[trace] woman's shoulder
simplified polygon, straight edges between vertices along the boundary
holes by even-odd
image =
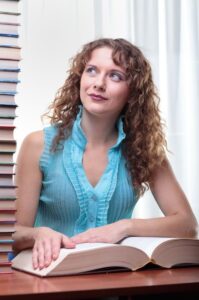
[[[43,132],[42,130],[38,131],[37,131],[29,133],[24,139],[20,148],[19,153],[17,159],[18,162],[23,161],[32,161],[32,162],[37,160],[38,162],[39,157],[41,154],[43,150],[44,143]]]
[[[44,145],[44,135],[43,130],[38,130],[40,131],[35,131],[28,134],[24,139],[20,148],[20,152],[19,154],[25,155],[29,155],[38,156],[42,153]]]
[[[40,131],[35,131],[28,134],[25,138],[23,144],[27,145],[25,146],[36,147],[42,147],[44,143],[44,134],[43,130],[38,130]]]
[[[43,147],[45,142],[45,139],[53,138],[57,132],[57,128],[54,126],[48,126],[41,130],[35,131],[28,134],[25,138],[23,142],[25,144],[28,146],[35,147]]]

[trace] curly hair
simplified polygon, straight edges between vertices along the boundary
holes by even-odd
[[[111,39],[105,38],[96,40],[85,45],[82,50],[72,60],[71,66],[68,72],[68,76],[64,84],[58,91],[54,100],[45,116],[50,117],[50,123],[58,126],[58,133],[53,140],[52,151],[56,151],[61,141],[65,139],[70,134],[73,123],[78,113],[81,102],[80,97],[80,84],[81,76],[87,63],[91,57],[92,51],[101,47],[107,47],[112,49],[112,57],[113,61],[116,65],[121,66],[125,69],[130,92],[128,101],[125,106],[122,112],[124,123],[124,130],[126,137],[123,143],[122,150],[127,163],[127,167],[131,176],[132,183],[135,189],[137,198],[144,194],[152,182],[153,174],[156,167],[161,165],[165,159],[166,155],[165,149],[167,148],[166,140],[163,130],[163,124],[160,117],[159,100],[153,80],[151,68],[149,63],[138,47],[123,39]]]

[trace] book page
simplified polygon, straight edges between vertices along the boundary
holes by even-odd
[[[116,246],[116,244],[102,243],[81,243],[83,244],[78,244],[77,243],[76,248],[72,249],[64,249],[68,251],[71,250],[73,251],[71,252],[77,251],[88,250],[104,247]]]
[[[169,240],[172,240],[173,238],[155,237],[129,237],[125,239],[119,244],[134,247],[135,247],[142,250],[144,252],[145,252],[150,258],[155,248],[162,243]]]
[[[12,261],[12,267],[17,269],[26,271],[41,276],[45,276],[55,268],[64,258],[70,254],[75,253],[86,251],[91,251],[95,249],[103,248],[108,247],[112,247],[117,246],[117,245],[105,243],[82,243],[84,244],[79,244],[75,246],[77,247],[73,249],[69,249],[63,248],[60,251],[59,257],[55,260],[51,262],[51,264],[47,267],[46,267],[41,270],[37,269],[33,269],[32,262],[32,249],[24,250],[17,255]]]
[[[62,248],[60,251],[60,254],[58,258],[55,262],[56,262],[56,264],[63,260],[67,255],[74,253],[76,253],[84,251],[90,251],[96,249],[108,247],[112,247],[117,246],[116,244],[100,243],[83,243],[81,244],[77,244],[75,248],[71,249]]]

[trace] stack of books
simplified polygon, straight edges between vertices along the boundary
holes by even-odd
[[[20,70],[19,66],[20,56],[20,48],[18,44],[19,34],[19,19],[20,15],[19,10],[19,1],[11,0],[0,0],[0,273],[8,273],[12,272],[8,253],[12,251],[12,234],[15,230],[15,224],[16,220],[15,213],[16,209],[15,205],[16,195],[16,188],[13,181],[14,169],[14,164],[13,155],[16,149],[16,142],[14,138],[14,128],[15,110],[17,106],[15,102],[15,96],[17,92],[17,84],[19,83],[18,76]]]

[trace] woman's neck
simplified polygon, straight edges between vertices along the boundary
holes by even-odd
[[[90,145],[97,146],[113,144],[116,142],[118,134],[117,131],[115,124],[116,126],[116,119],[111,118],[110,116],[106,117],[99,117],[91,114],[83,109],[82,114],[81,126],[86,136],[87,140]]]

